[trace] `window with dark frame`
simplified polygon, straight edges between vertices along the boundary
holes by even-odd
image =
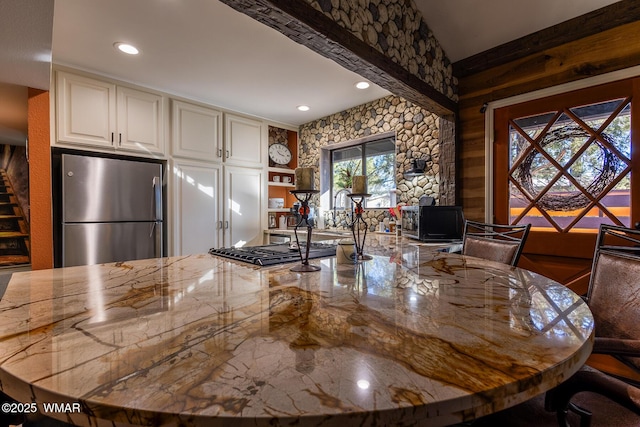
[[[365,199],[364,206],[368,208],[387,208],[395,206],[395,169],[396,165],[395,140],[391,136],[380,139],[356,144],[350,146],[331,150],[330,154],[331,168],[331,193],[332,207],[343,208],[348,206],[347,191],[339,191],[345,189],[350,189],[353,176],[358,175],[366,175],[368,192],[371,196]]]

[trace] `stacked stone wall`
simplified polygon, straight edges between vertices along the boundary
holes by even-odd
[[[300,142],[299,159],[299,166],[320,168],[320,150],[333,144],[355,140],[374,135],[395,132],[396,138],[396,197],[399,205],[416,205],[420,197],[426,195],[439,200],[440,194],[439,160],[440,156],[439,129],[439,117],[412,103],[396,96],[388,96],[300,126],[299,137]],[[376,230],[380,221],[388,223],[390,216],[388,209],[367,209],[363,216],[370,230]],[[410,180],[404,179],[403,173],[411,167],[411,159],[418,158],[423,159],[430,157],[424,175]],[[339,212],[335,222],[335,227],[344,228],[348,225],[347,212]],[[325,216],[325,225],[334,226],[333,212],[329,211]],[[320,188],[320,173],[316,177],[316,188]],[[321,206],[322,210],[328,210],[330,206]],[[320,201],[315,198],[314,203],[318,206]]]
[[[312,6],[365,42],[449,98],[457,102],[457,80],[453,75],[452,65],[439,43],[424,21],[422,14],[411,0],[305,0]]]

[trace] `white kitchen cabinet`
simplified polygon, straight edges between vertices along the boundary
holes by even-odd
[[[118,139],[116,147],[121,149],[162,154],[164,153],[164,104],[163,96],[127,87],[118,86],[116,90],[117,96],[117,131]]]
[[[113,143],[113,133],[116,126],[116,110],[115,85],[110,83],[59,71],[57,72],[56,93],[57,141],[90,145],[100,147],[111,147]]]
[[[173,164],[171,175],[173,186],[174,226],[173,238],[174,255],[186,255],[200,253],[205,253],[212,247],[221,247],[223,231],[222,212],[222,170],[220,165],[203,164],[176,160]]]
[[[171,119],[172,127],[172,155],[181,157],[209,161],[222,161],[222,112],[218,110],[204,107],[172,99],[172,115]]]
[[[240,116],[226,113],[225,116],[225,136],[224,159],[227,164],[239,165],[249,167],[263,167],[266,160],[265,150],[266,150],[263,133],[266,133],[263,122]]]
[[[224,247],[234,246],[261,245],[263,230],[262,218],[264,207],[264,174],[262,170],[258,169],[230,166],[225,166],[224,186],[225,190],[224,205]]]
[[[186,255],[206,252],[211,248],[262,244],[263,235],[262,213],[263,201],[263,174],[261,169],[226,166],[220,164],[195,162],[188,160],[174,159],[172,163],[171,180],[173,191],[173,255]]]
[[[265,197],[265,175],[262,157],[264,150],[262,145],[266,143],[265,126],[261,121],[222,112],[218,110],[178,100],[171,100],[171,154],[174,162],[175,214],[174,255],[183,255],[213,248],[261,244],[263,231],[263,201]],[[213,196],[209,197],[211,187],[215,190]],[[224,118],[224,130],[220,127]]]
[[[72,144],[113,150],[118,149],[147,153],[164,154],[164,96],[157,94],[122,86],[89,77],[58,71],[56,79],[56,142],[63,144]]]

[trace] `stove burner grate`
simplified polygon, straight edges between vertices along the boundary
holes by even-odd
[[[288,244],[274,244],[270,245],[248,247],[230,248],[213,248],[209,250],[209,254],[254,264],[261,266],[273,265],[301,261],[300,254],[297,249],[290,249]],[[316,242],[312,242],[309,251],[309,259],[336,256],[336,245]],[[302,244],[300,248],[303,253],[306,249],[306,245]]]

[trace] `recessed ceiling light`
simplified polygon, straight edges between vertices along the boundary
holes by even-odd
[[[300,105],[296,108],[300,111],[309,111],[310,107],[306,105]]]
[[[365,81],[362,81],[355,84],[356,88],[361,89],[367,89],[370,85],[369,83]]]
[[[132,55],[136,55],[140,52],[139,51],[135,46],[125,43],[121,42],[117,42],[113,44],[119,51]]]

